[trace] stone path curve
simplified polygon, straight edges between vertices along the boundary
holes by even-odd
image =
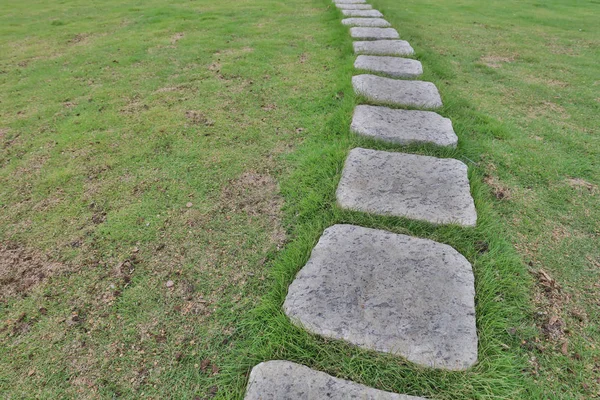
[[[475,318],[475,293],[473,270],[467,259],[450,246],[430,240],[352,225],[334,225],[325,230],[306,265],[300,270],[289,288],[283,309],[293,323],[321,336],[338,339],[366,349],[395,354],[421,366],[450,370],[466,370],[477,362],[478,339]],[[432,111],[400,109],[404,107],[437,109],[443,105],[436,86],[430,82],[402,79],[418,77],[424,71],[420,61],[398,57],[414,55],[414,50],[385,19],[364,0],[333,0],[343,17],[342,24],[349,27],[349,34],[354,39],[355,69],[372,73],[355,75],[352,80],[354,91],[371,103],[356,106],[350,128],[352,133],[395,144],[427,143],[439,146],[456,147],[458,142],[450,120]],[[466,165],[460,161],[406,153],[354,148],[348,154],[336,194],[338,205],[342,208],[377,214],[405,217],[435,224],[454,224],[467,227],[476,226],[477,215],[469,184]],[[246,394],[246,400],[287,399],[341,399],[425,400],[421,398],[386,392],[334,377],[292,362],[277,360],[258,364],[251,372]]]

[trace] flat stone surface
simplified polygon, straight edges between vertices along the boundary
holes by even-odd
[[[345,164],[336,194],[339,205],[344,208],[376,214],[398,216],[440,224],[454,223],[465,226],[475,226],[477,217],[473,199],[471,197],[466,164],[454,159],[443,159],[426,156],[355,148],[351,150]]]
[[[255,366],[251,371],[246,393],[244,400],[374,400],[426,400],[418,397],[396,394],[382,391],[349,381],[336,378],[325,373],[311,369],[302,365],[287,361],[276,360],[261,363]]]
[[[432,241],[353,225],[334,225],[326,230],[313,250],[309,261],[297,275],[289,290],[283,307],[291,319],[311,332],[327,337],[345,340],[361,347],[402,356],[419,365],[452,370],[465,370],[477,362],[477,340],[474,301],[474,279],[470,263],[459,253],[450,246]]]
[[[365,74],[361,75],[353,76],[352,81],[355,92],[365,97],[374,102],[382,104],[391,104],[403,106],[410,106],[432,108],[437,108],[442,106],[441,98],[435,85],[432,82],[399,80],[372,75]]]
[[[393,28],[352,27],[350,30],[350,34],[352,38],[371,40],[386,39],[394,39],[399,37],[398,32]]]
[[[368,4],[342,4],[336,3],[336,7],[340,9],[353,10],[368,10],[372,9],[372,6]]]
[[[412,143],[430,143],[441,146],[456,147],[458,139],[453,129],[451,120],[433,112],[425,111],[392,109],[380,106],[358,105],[355,109],[351,126],[351,131],[357,134],[385,141],[404,145]]]
[[[389,22],[384,19],[380,18],[348,18],[342,20],[342,24],[349,26],[368,27],[387,27],[391,26]]]
[[[357,69],[365,70],[371,72],[375,72],[398,78],[415,78],[423,74],[422,64],[416,60],[398,57],[384,56],[359,55],[355,61],[354,66]]]
[[[376,41],[357,41],[353,42],[354,51],[356,54],[375,55],[410,55],[414,54],[414,50],[407,41],[401,40],[378,40]]]
[[[366,0],[335,0],[334,3],[337,4],[365,4],[366,2]]]
[[[342,9],[342,14],[347,17],[372,17],[376,18],[383,17],[383,14],[377,10],[367,9],[369,10],[354,10]]]

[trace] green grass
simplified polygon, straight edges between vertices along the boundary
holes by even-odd
[[[283,358],[378,388],[437,399],[588,399],[599,394],[598,280],[600,273],[598,187],[599,166],[597,73],[599,32],[594,17],[600,10],[596,2],[535,1],[371,1],[415,48],[425,70],[423,78],[438,85],[445,104],[440,113],[452,119],[460,141],[457,151],[423,146],[402,147],[356,138],[348,130],[355,99],[350,83],[353,59],[351,41],[329,1],[142,2],[127,4],[109,0],[93,7],[80,0],[54,4],[7,1],[0,6],[0,240],[38,251],[64,267],[24,294],[0,297],[0,396],[10,398],[205,398],[242,398],[249,370],[260,361]],[[291,325],[280,309],[288,286],[325,228],[334,223],[350,223],[433,239],[453,246],[473,263],[476,281],[480,363],[467,372],[443,372],[420,368],[398,359],[310,335]],[[357,146],[457,158],[467,163],[479,219],[477,229],[442,226],[344,211],[336,208],[334,193],[347,152]],[[540,279],[540,268],[557,282]]]

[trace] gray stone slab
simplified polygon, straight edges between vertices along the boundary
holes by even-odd
[[[355,61],[354,66],[357,69],[384,74],[392,77],[401,78],[415,78],[423,74],[422,64],[417,60],[388,56],[381,56],[359,55]]]
[[[251,371],[244,400],[375,400],[425,400],[424,398],[391,393],[378,390],[346,380],[339,379],[322,372],[311,369],[305,366],[287,361],[275,360],[258,364]]]
[[[342,20],[342,24],[349,26],[368,27],[387,27],[391,26],[389,22],[384,19],[380,18],[348,18]]]
[[[352,38],[367,40],[390,39],[395,39],[399,37],[398,32],[393,28],[380,28],[358,27],[351,27],[350,30],[350,34]]]
[[[291,319],[311,332],[327,337],[345,340],[361,347],[402,356],[422,366],[453,370],[465,370],[477,362],[477,340],[474,299],[474,279],[471,265],[463,256],[450,246],[429,240],[351,225],[334,225],[326,230],[313,250],[310,259],[298,274],[289,289],[283,308]]]
[[[393,109],[381,106],[358,105],[355,109],[351,126],[351,131],[357,134],[385,141],[404,145],[414,143],[430,143],[441,146],[456,147],[458,139],[453,129],[451,120],[443,117],[436,113],[428,111],[424,111]]]
[[[391,104],[403,106],[409,106],[429,108],[437,108],[442,106],[441,98],[435,85],[432,82],[399,80],[367,74],[354,76],[352,79],[353,86],[356,93],[365,97],[371,101],[381,104]]]
[[[453,223],[465,226],[475,226],[477,217],[473,199],[471,197],[466,164],[454,159],[443,159],[419,155],[371,150],[360,148],[354,148],[346,160],[341,179],[336,192],[338,204],[343,208],[383,215],[400,216],[437,224],[446,224]]]
[[[336,3],[336,7],[340,9],[353,10],[368,10],[372,9],[372,6],[368,4],[342,4]]]
[[[379,40],[375,41],[356,41],[352,43],[356,54],[375,55],[410,55],[414,54],[414,50],[407,41],[401,40]]]
[[[383,17],[383,14],[377,10],[354,10],[342,9],[342,14],[347,17],[372,17],[376,18]]]
[[[365,4],[366,2],[366,0],[335,0],[334,3],[337,4]]]

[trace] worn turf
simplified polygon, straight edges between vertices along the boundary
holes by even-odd
[[[286,359],[381,389],[439,399],[592,398],[598,394],[598,282],[600,256],[598,246],[598,121],[597,70],[599,34],[593,16],[600,12],[595,2],[519,2],[376,0],[372,2],[415,49],[426,79],[437,84],[445,102],[441,114],[452,119],[460,141],[456,151],[428,146],[404,147],[361,139],[349,133],[352,110],[358,101],[351,88],[354,57],[347,29],[340,24],[341,14],[328,0],[188,2],[106,2],[92,6],[80,0],[54,4],[10,1],[0,4],[0,234],[2,258],[0,284],[9,289],[0,297],[0,396],[11,398],[242,398],[249,369],[261,360]],[[350,223],[433,239],[454,246],[474,264],[481,362],[467,372],[438,372],[308,334],[293,326],[280,309],[288,287],[325,227],[335,223]],[[339,210],[333,196],[348,149],[356,146],[456,158],[467,163],[479,217],[478,228],[444,227]]]

